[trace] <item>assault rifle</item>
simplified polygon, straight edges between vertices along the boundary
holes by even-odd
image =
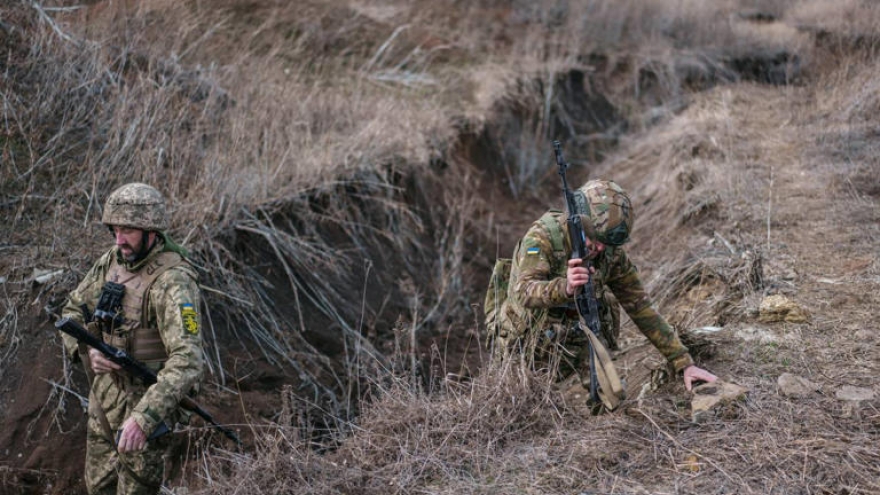
[[[586,243],[586,237],[573,193],[569,188],[566,177],[566,171],[569,165],[564,161],[561,143],[554,139],[553,143],[558,170],[562,183],[562,187],[565,198],[567,211],[567,223],[572,250],[571,259],[580,258],[583,262],[583,266],[589,270],[592,265]],[[598,337],[601,333],[598,305],[596,298],[591,274],[587,283],[576,290],[575,297],[575,303],[579,317],[579,328],[585,332],[589,331]],[[600,404],[598,379],[596,369],[596,352],[589,338],[587,342],[589,352],[590,368],[590,397],[593,404]]]
[[[126,372],[143,383],[147,387],[157,383],[157,376],[155,372],[126,352],[107,343],[93,335],[75,320],[66,317],[60,319],[55,323],[55,327],[71,336],[77,340],[101,352],[106,358],[122,367]],[[198,415],[238,445],[241,445],[241,441],[233,431],[217,423],[211,415],[189,397],[184,397],[180,402],[180,406]],[[168,426],[162,422],[149,437],[154,438],[160,434],[168,431]]]

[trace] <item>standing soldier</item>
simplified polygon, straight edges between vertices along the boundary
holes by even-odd
[[[160,492],[164,474],[163,456],[167,443],[162,430],[188,418],[179,409],[180,399],[196,392],[204,367],[198,308],[200,304],[196,272],[186,259],[187,252],[165,233],[169,223],[164,198],[160,192],[146,184],[132,183],[120,187],[108,197],[101,220],[115,236],[115,246],[101,256],[70,296],[62,315],[81,322],[94,334],[113,346],[124,350],[157,372],[157,384],[147,387],[120,371],[120,367],[95,350],[78,344],[73,338],[63,335],[66,350],[71,356],[78,353],[83,362],[91,384],[87,433],[85,480],[89,494],[155,494]]]
[[[536,364],[549,367],[560,379],[574,372],[579,374],[583,385],[588,388],[590,374],[586,335],[577,329],[578,314],[573,302],[577,289],[592,279],[599,306],[600,340],[608,349],[616,350],[619,331],[619,303],[640,330],[667,360],[673,369],[682,375],[687,390],[697,381],[716,381],[715,375],[696,366],[674,330],[656,310],[640,279],[636,268],[623,249],[633,227],[634,213],[627,193],[612,181],[592,180],[573,193],[585,235],[589,260],[571,259],[572,250],[565,213],[551,209],[532,225],[514,251],[506,301],[501,306],[493,327],[497,333],[496,347],[504,356],[515,350],[525,352]],[[593,265],[588,269],[586,261]]]

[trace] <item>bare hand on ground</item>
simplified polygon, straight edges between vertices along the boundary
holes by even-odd
[[[697,382],[707,382],[709,383],[717,381],[717,376],[692,364],[685,369],[683,375],[685,386],[688,391],[692,391],[692,385]]]

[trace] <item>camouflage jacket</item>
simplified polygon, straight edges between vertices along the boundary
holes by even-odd
[[[572,251],[563,212],[551,210],[533,224],[514,251],[505,317],[516,337],[525,337],[527,331],[542,331],[553,323],[571,324],[577,318],[572,298],[565,294],[567,263]],[[687,348],[683,346],[671,325],[657,312],[639,277],[637,269],[620,246],[608,246],[593,262],[596,272],[593,276],[593,284],[600,307],[600,318],[603,329],[616,333],[613,311],[617,302],[627,313],[639,329],[678,372],[693,363]],[[616,335],[609,335],[611,347],[615,346]],[[554,250],[554,244],[563,246],[561,250]],[[552,235],[563,237],[553,242]]]
[[[92,385],[90,404],[101,405],[112,428],[118,428],[127,417],[132,416],[147,435],[163,420],[171,427],[178,418],[178,405],[183,396],[196,390],[204,372],[204,365],[199,316],[195,310],[200,307],[200,296],[197,283],[197,275],[187,262],[162,272],[154,281],[147,294],[147,313],[144,319],[150,327],[158,329],[167,357],[164,362],[156,363],[158,382],[148,388],[119,373],[97,375]],[[124,261],[116,247],[103,254],[90,270],[80,284],[69,296],[63,315],[84,324],[80,306],[85,303],[90,311],[94,311],[113,257],[129,271],[136,273],[162,252],[172,250],[177,246],[173,243],[160,241],[145,258],[133,266]],[[63,333],[65,348],[71,356],[78,350],[76,340]]]

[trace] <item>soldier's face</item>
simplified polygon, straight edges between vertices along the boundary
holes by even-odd
[[[144,245],[151,245],[155,235],[154,231],[147,233],[143,230],[122,226],[113,226],[113,231],[115,239],[115,243],[126,261],[132,262],[136,260]]]
[[[599,241],[595,240],[590,240],[588,237],[586,240],[586,245],[588,249],[589,255],[589,259],[594,259],[602,253],[605,249],[605,244]]]

